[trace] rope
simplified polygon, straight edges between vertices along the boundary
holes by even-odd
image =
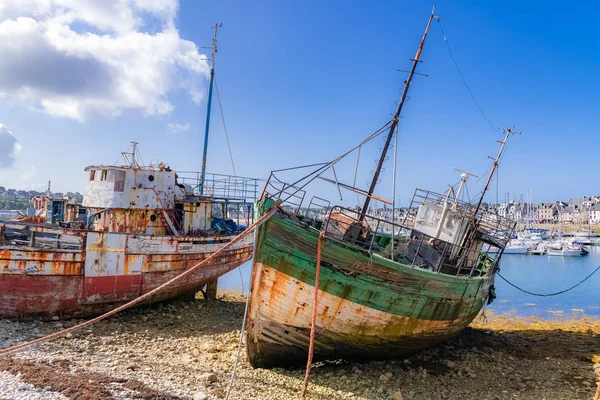
[[[238,349],[236,358],[230,381],[225,398],[225,400],[229,400],[229,397],[234,383],[236,378],[236,373],[241,353],[241,350],[243,342],[243,338],[247,316],[249,308],[250,296],[250,291],[247,296],[246,301],[244,313],[238,346]],[[256,255],[256,246],[254,246],[253,250],[252,259],[253,263]],[[243,275],[241,275],[241,268],[240,272],[242,283],[242,294],[243,292],[244,284]]]
[[[245,326],[249,307],[250,299],[250,292],[247,296],[244,313],[242,324],[242,327],[240,332],[240,336],[236,358],[230,381],[225,398],[225,400],[228,400],[234,383],[236,378],[236,373],[241,353],[241,350],[243,342],[243,337],[245,330]]]
[[[583,283],[595,274],[600,269],[599,265],[595,270],[584,279],[576,284],[564,290],[558,292],[545,294],[534,293],[523,289],[517,286],[509,281],[505,278],[498,272],[497,275],[501,278],[507,283],[517,289],[523,292],[534,296],[545,297],[553,296],[565,293],[577,287]]]
[[[91,325],[141,302],[152,296],[177,281],[186,277],[210,260],[218,256],[227,249],[247,235],[270,218],[278,209],[274,208],[260,218],[243,232],[208,257],[189,269],[177,276],[145,294],[104,314],[69,328],[64,329],[34,340],[0,350],[0,356],[11,354],[37,344],[49,341],[85,327]]]
[[[312,314],[309,347],[309,351],[305,376],[302,389],[302,399],[307,399],[306,395],[309,379],[314,350],[314,340],[315,334],[318,299],[318,291],[320,271],[322,242],[323,232],[321,231],[318,238],[317,256],[316,265],[316,272],[314,290],[313,310]]]
[[[482,108],[476,100],[474,95],[472,91],[467,83],[463,74],[455,58],[442,26],[440,19],[438,19],[438,23],[445,42],[449,51],[452,60],[461,78],[464,85],[468,90],[475,105],[476,105],[484,119],[489,123],[490,127],[496,131],[498,131],[489,119],[485,114]]]
[[[214,80],[216,92],[219,105],[220,111],[221,116],[227,143],[231,162],[234,174],[235,175],[237,175],[235,167],[231,149],[230,143],[226,126],[219,93],[218,87],[216,79]]]

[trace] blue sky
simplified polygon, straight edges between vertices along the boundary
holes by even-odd
[[[172,0],[165,0],[169,9],[138,12],[139,21],[106,28],[107,21],[72,21],[70,28],[81,35],[90,32],[118,37],[132,31],[156,35],[171,21],[183,41],[210,47],[214,22],[222,22],[216,73],[237,171],[245,176],[267,177],[270,170],[331,159],[346,150],[388,120],[395,109],[406,74],[395,70],[408,70],[433,4],[425,2],[391,1],[370,2],[326,1],[285,2],[281,1],[181,1],[175,14]],[[476,98],[494,125],[514,125],[525,133],[512,139],[500,168],[499,198],[503,200],[507,191],[517,198],[532,188],[536,201],[568,198],[600,193],[595,179],[600,141],[597,131],[600,56],[596,25],[590,19],[600,7],[594,3],[520,2],[439,2],[436,10],[456,58]],[[47,87],[28,97],[10,86],[7,66],[0,62],[0,122],[9,129],[21,148],[14,156],[14,165],[0,169],[0,185],[22,188],[43,187],[50,178],[56,191],[83,190],[83,167],[93,164],[113,164],[131,140],[139,141],[144,161],[161,160],[180,170],[199,170],[206,108],[206,68],[195,57],[196,68],[181,68],[150,89],[154,78],[140,79],[142,99],[119,96],[109,91],[129,80],[118,78],[105,87],[73,92],[73,101],[89,102],[77,112],[56,110],[71,105],[69,89],[53,88],[54,108],[43,108],[49,91]],[[488,171],[500,137],[480,115],[451,60],[438,25],[433,23],[418,71],[430,76],[415,78],[399,129],[397,196],[405,206],[416,186],[442,191],[459,179],[453,166],[478,174]],[[214,102],[208,164],[210,172],[232,173],[218,108]],[[362,172],[357,183],[365,188],[383,138],[361,155]],[[59,69],[68,77],[85,77],[87,66],[67,60]],[[391,162],[390,158],[378,192],[385,197],[391,197]],[[338,169],[344,182],[352,182],[354,159]],[[156,71],[163,71],[182,57],[177,50],[165,64],[156,64]],[[17,19],[20,9],[0,10],[0,20]],[[38,84],[37,71],[23,78],[23,87]],[[169,132],[169,123],[190,127],[173,134]],[[48,65],[39,51],[32,67]],[[205,94],[198,104],[193,99],[194,88]],[[105,94],[110,97],[110,106],[99,107]],[[160,99],[158,103],[143,101],[144,96]],[[28,16],[41,21],[44,12]],[[144,62],[130,64],[143,71]],[[491,200],[497,197],[494,183]]]

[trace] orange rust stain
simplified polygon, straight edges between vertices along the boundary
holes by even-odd
[[[0,250],[0,259],[3,259],[8,260],[12,258],[12,252],[13,251],[4,249],[5,250]]]
[[[147,233],[163,235],[167,230],[159,218],[152,222],[149,216],[157,214],[158,210],[140,209],[130,210],[125,211],[121,210],[112,210],[104,214],[102,218],[96,221],[101,230],[124,233],[139,234],[143,234]]]
[[[128,275],[129,273],[129,265],[130,259],[128,255],[125,255],[123,259],[123,275]]]
[[[81,273],[81,264],[78,262],[72,262],[59,261],[55,262],[50,262],[50,273],[53,275],[77,275]]]

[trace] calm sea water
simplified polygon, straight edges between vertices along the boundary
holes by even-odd
[[[582,257],[557,257],[507,254],[502,257],[500,274],[514,284],[528,291],[538,293],[551,293],[560,291],[570,287],[582,280],[597,268],[600,264],[600,246],[588,247],[589,255]],[[512,312],[518,315],[531,315],[543,317],[560,316],[580,316],[584,314],[595,316],[600,316],[600,270],[588,280],[572,290],[566,293],[550,297],[539,297],[526,294],[512,287],[498,277],[495,282],[497,298],[489,308],[498,312]]]
[[[583,257],[556,257],[506,254],[501,261],[501,274],[507,279],[516,285],[531,292],[540,293],[551,293],[560,291],[569,287],[582,280],[600,265],[600,246],[588,248],[591,254]],[[512,287],[497,276],[495,285],[497,298],[488,308],[498,313],[510,313],[521,316],[537,316],[545,318],[566,317],[588,315],[600,317],[600,270],[595,275],[576,288],[566,293],[550,297],[539,297],[526,294]],[[252,263],[248,262],[238,269],[230,272],[221,278],[219,282],[219,288],[248,293]]]

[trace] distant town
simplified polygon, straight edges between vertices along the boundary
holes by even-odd
[[[28,191],[9,188],[5,188],[4,186],[0,186],[0,211],[19,211],[26,210],[31,207],[32,199],[39,196],[44,196],[48,195],[48,191],[41,192],[33,190]],[[83,201],[83,195],[78,192],[69,192],[65,193],[59,192],[50,193],[50,197],[55,198],[62,199],[66,197],[73,198],[75,202],[79,203]]]
[[[558,200],[553,202],[531,203],[513,200],[499,204],[491,204],[483,203],[482,206],[489,211],[519,222],[544,223],[579,224],[586,224],[595,225],[600,224],[600,196],[587,196],[582,198],[571,199],[567,202]],[[13,211],[26,210],[32,206],[32,199],[42,196],[48,196],[55,199],[69,198],[78,203],[83,202],[83,195],[78,192],[43,192],[32,190],[19,190],[0,186],[0,211]],[[386,216],[392,213],[390,207],[371,208],[369,214],[376,216]],[[402,207],[395,210],[395,217],[400,220],[405,214],[408,208]]]
[[[567,202],[558,200],[553,202],[531,203],[513,200],[499,204],[493,204],[483,203],[482,206],[489,211],[518,222],[523,223],[553,224],[557,223],[564,224],[585,224],[596,225],[600,224],[600,196],[587,196],[582,198],[571,199]],[[378,209],[370,209],[368,214],[382,217],[386,216],[389,217],[391,213],[391,209],[387,208],[380,208]],[[395,209],[395,219],[399,220],[403,218],[408,208],[404,207]]]

